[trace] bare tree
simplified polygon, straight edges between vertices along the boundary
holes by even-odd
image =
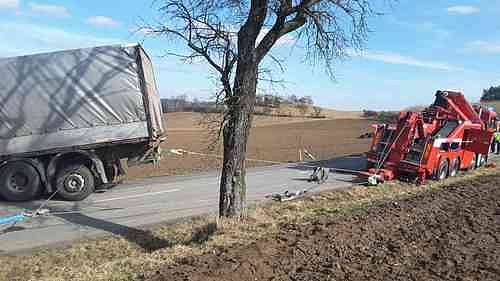
[[[312,117],[316,118],[320,118],[323,116],[321,115],[323,110],[321,107],[317,106],[313,106],[313,110]]]
[[[299,112],[302,117],[305,117],[309,109],[309,108],[308,104],[304,103],[299,103],[296,105],[296,109],[297,108]]]
[[[143,30],[150,35],[180,40],[188,47],[185,54],[173,53],[188,62],[203,59],[215,70],[219,78],[221,89],[218,96],[224,103],[226,109],[221,127],[223,137],[224,155],[222,174],[220,185],[220,199],[219,212],[220,216],[242,216],[246,207],[246,189],[245,166],[247,139],[250,131],[256,98],[257,84],[263,74],[262,63],[265,59],[278,63],[282,62],[270,54],[271,50],[283,36],[290,34],[304,47],[308,62],[323,62],[328,72],[332,73],[332,63],[352,50],[361,49],[366,39],[368,30],[367,19],[375,14],[372,8],[373,0],[202,0],[158,0],[161,19],[154,23],[145,25]]]

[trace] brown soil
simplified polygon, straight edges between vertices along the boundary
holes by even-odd
[[[303,147],[309,150],[312,154],[321,159],[328,159],[338,156],[365,152],[368,148],[370,140],[357,138],[362,134],[371,131],[370,126],[372,121],[361,119],[327,119],[323,120],[302,118],[297,117],[285,118],[262,116],[256,116],[248,147],[248,158],[285,162],[294,162],[299,160],[298,151],[299,147]],[[173,149],[182,149],[210,154],[221,155],[220,145],[214,150],[207,149],[215,138],[204,125],[200,125],[200,121],[206,120],[208,116],[195,113],[175,113],[167,115],[167,141],[163,144],[164,152]],[[180,156],[168,154],[162,160],[160,168],[153,168],[151,164],[129,169],[128,179],[152,176],[183,174],[194,172],[216,169],[221,167],[221,160],[213,157],[188,156]],[[248,166],[256,166],[269,165],[269,163],[257,162],[248,162]]]
[[[221,248],[209,254],[181,259],[150,276],[151,280],[333,280],[500,280],[500,175],[495,175],[465,181],[440,190],[427,192],[409,199],[383,203],[365,210],[343,215],[326,215],[308,224],[293,224],[283,225],[278,236],[264,239],[245,247]]]
[[[221,115],[215,114],[206,114],[191,112],[177,112],[165,114],[168,132],[183,130],[206,130],[205,122],[208,120],[214,120]],[[337,116],[332,113],[332,117],[324,118],[314,118],[297,116],[293,117],[282,117],[276,116],[256,115],[254,116],[253,127],[260,127],[272,125],[280,125],[293,123],[312,122],[320,120],[356,119],[361,119],[350,113],[344,115],[344,118],[340,118],[340,113],[336,112]]]

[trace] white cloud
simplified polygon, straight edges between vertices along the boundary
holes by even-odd
[[[397,18],[393,16],[388,16],[388,21],[392,24],[394,24],[410,31],[411,32],[415,32],[429,34],[433,36],[432,40],[436,40],[443,41],[447,40],[453,35],[451,31],[440,26],[440,25],[430,21],[417,22],[413,22],[406,20],[402,20]]]
[[[19,0],[0,0],[0,9],[14,9],[19,7]]]
[[[94,16],[87,18],[86,22],[93,25],[97,26],[112,27],[118,27],[120,24],[121,23],[117,21],[110,17],[102,16]]]
[[[70,17],[71,15],[69,11],[66,7],[62,6],[41,4],[33,2],[30,2],[29,5],[31,11],[48,15],[59,17]]]
[[[500,54],[500,42],[490,42],[479,40],[477,41],[471,42],[466,45],[466,50],[478,53],[495,54]]]
[[[466,15],[478,13],[480,12],[480,8],[476,6],[464,5],[457,5],[455,6],[451,6],[447,8],[448,13],[453,14]]]
[[[78,33],[69,32],[59,28],[48,27],[35,24],[8,23],[2,22],[0,24],[0,50],[0,57],[22,55],[68,49],[91,47],[101,45],[106,45],[123,43],[123,41],[115,38],[106,38]]]
[[[347,53],[352,56],[357,56],[368,60],[384,62],[385,63],[399,65],[404,65],[429,69],[447,71],[460,71],[464,69],[462,68],[453,66],[446,63],[431,61],[422,60],[409,56],[405,56],[400,54],[387,52],[373,51],[367,51],[359,53],[355,52],[351,50]]]

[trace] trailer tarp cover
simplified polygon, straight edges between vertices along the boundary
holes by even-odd
[[[153,138],[162,134],[161,110],[151,63],[139,45],[132,46],[110,46],[64,51],[51,53],[0,59],[0,155],[6,155],[46,150],[51,149],[144,138]]]

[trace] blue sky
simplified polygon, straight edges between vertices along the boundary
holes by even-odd
[[[397,109],[418,104],[428,104],[432,102],[434,92],[438,89],[449,89],[462,90],[470,100],[477,101],[483,89],[492,85],[500,85],[500,1],[494,0],[449,1],[419,1],[401,0],[391,7],[384,7],[385,15],[372,19],[370,25],[372,30],[365,51],[335,65],[336,81],[332,81],[321,67],[313,67],[305,61],[299,44],[293,49],[294,40],[293,36],[282,42],[273,52],[287,61],[285,72],[274,74],[287,82],[273,90],[282,95],[310,95],[321,105],[344,110],[377,109]],[[149,19],[157,16],[149,0],[142,1],[50,0],[0,0],[0,57],[100,45],[139,42],[143,37],[133,34],[142,18]],[[161,57],[169,48],[176,47],[169,42],[156,39],[148,39],[142,43],[154,58],[160,92],[163,97],[185,94],[192,98],[208,98],[214,94],[214,79],[209,67],[203,64],[187,65],[181,63],[174,57]]]

